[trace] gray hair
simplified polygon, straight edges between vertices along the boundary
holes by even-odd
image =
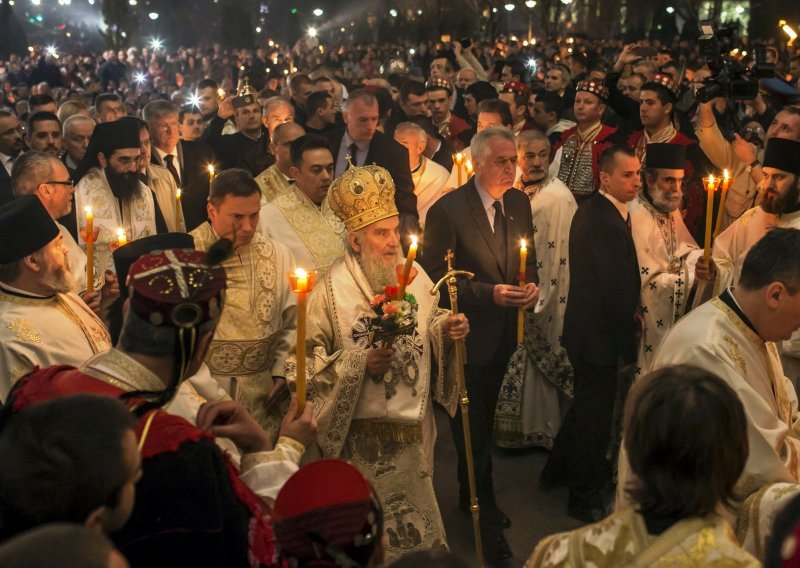
[[[80,112],[85,110],[88,114],[89,108],[83,101],[67,100],[60,105],[57,112],[57,116],[60,122],[64,125],[66,120]]]
[[[494,138],[500,138],[509,141],[516,146],[516,142],[513,133],[506,128],[498,127],[490,127],[478,133],[473,137],[470,145],[473,162],[477,164],[484,164],[489,152],[489,141]]]
[[[395,129],[395,133],[405,130],[413,131],[418,137],[422,141],[427,142],[427,134],[425,130],[419,125],[415,123],[409,122],[402,122],[397,125]]]
[[[170,115],[178,115],[179,111],[176,105],[169,101],[163,100],[157,100],[149,103],[144,107],[142,112],[143,120],[149,124],[153,121]]]
[[[281,106],[286,106],[290,108],[294,111],[294,108],[290,101],[286,98],[281,96],[274,96],[267,99],[266,100],[263,105],[263,112],[266,116],[274,108]]]
[[[50,154],[37,151],[29,151],[22,154],[14,163],[11,174],[11,180],[12,192],[15,197],[31,194],[36,192],[40,184],[51,179],[53,174],[53,162],[58,162],[59,159]]]
[[[72,127],[78,123],[85,122],[90,122],[93,126],[96,124],[94,120],[87,116],[78,114],[73,114],[66,119],[63,123],[62,129],[63,129],[64,136],[68,136],[72,129]]]
[[[552,147],[549,139],[544,133],[537,129],[530,129],[522,132],[516,137],[517,147],[518,148],[529,145],[535,141],[543,141],[547,144],[548,153]]]

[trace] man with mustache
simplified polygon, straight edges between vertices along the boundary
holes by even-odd
[[[643,338],[639,345],[636,373],[637,377],[650,371],[652,362],[664,337],[681,316],[688,312],[687,299],[697,279],[708,280],[714,278],[703,261],[697,263],[703,252],[687,229],[680,211],[683,197],[684,166],[686,161],[686,147],[676,144],[651,142],[647,148],[647,164],[644,169],[642,190],[630,206],[632,232],[642,279],[641,298],[645,328]]]
[[[54,113],[45,111],[33,113],[28,120],[27,132],[25,136],[25,142],[31,150],[46,152],[59,158],[62,146],[62,135],[60,122]]]
[[[109,246],[118,244],[120,228],[128,241],[168,231],[167,226],[152,189],[143,184],[138,174],[141,162],[139,122],[130,120],[118,120],[113,122],[100,123],[96,126],[86,152],[76,173],[77,183],[75,190],[75,213],[79,234],[85,231],[87,220],[86,207],[92,208],[94,230],[99,230],[95,245],[95,272],[100,273],[106,269],[113,270],[110,255],[104,254]]]
[[[783,138],[771,138],[767,141],[762,168],[763,175],[760,191],[762,195],[761,204],[745,212],[738,220],[715,239],[712,258],[717,270],[714,293],[719,294],[738,282],[744,261],[749,250],[767,233],[775,227],[800,228],[800,142]],[[789,340],[783,341],[780,345],[782,353],[781,357],[785,373],[796,385],[800,378],[800,332],[796,331]]]
[[[429,294],[434,283],[417,264],[411,271],[417,276],[408,284],[407,292],[415,297],[418,307],[415,326],[389,344],[373,335],[369,322],[376,316],[370,304],[376,295],[386,293],[386,287],[398,285],[398,273],[403,261],[400,238],[400,222],[394,198],[395,185],[387,170],[377,166],[351,167],[332,183],[329,193],[331,207],[347,228],[346,252],[316,284],[309,300],[307,348],[315,367],[309,391],[318,410],[318,444],[324,458],[344,458],[355,464],[375,489],[382,504],[387,531],[404,534],[412,528],[419,530],[421,542],[412,539],[388,540],[387,563],[417,547],[430,548],[446,545],[443,525],[433,489],[432,476],[435,430],[432,401],[436,400],[454,412],[457,394],[446,364],[453,351],[447,348],[451,340],[465,337],[470,329],[464,315],[453,316],[436,306],[438,298]],[[439,369],[439,383],[436,389],[431,381],[431,367]]]
[[[495,420],[497,446],[509,448],[527,448],[536,446],[550,449],[561,425],[560,401],[572,396],[572,369],[565,350],[560,344],[569,287],[569,231],[577,206],[575,199],[567,186],[549,171],[550,140],[541,130],[524,130],[517,138],[517,163],[523,174],[515,186],[529,198],[533,221],[533,242],[527,244],[541,254],[537,270],[539,277],[539,299],[534,310],[526,314],[524,344],[528,353],[524,365],[518,365],[518,359],[513,359],[500,392]]]
[[[262,206],[259,230],[267,236],[286,245],[292,252],[297,265],[306,268],[324,269],[344,254],[344,243],[345,227],[330,207],[328,194],[333,178],[334,163],[327,139],[318,135],[303,135],[293,141],[288,151],[290,164],[289,173],[294,182],[289,187],[289,193],[280,195],[270,202]],[[276,132],[291,126],[287,124],[279,127]],[[298,125],[290,125],[302,130]]]
[[[94,354],[106,351],[111,347],[108,332],[100,320],[74,291],[75,284],[69,269],[68,252],[58,227],[37,195],[24,195],[0,208],[0,286],[0,319],[5,323],[0,328],[0,403],[4,402],[10,389],[16,381],[34,368],[60,364],[79,365]]]

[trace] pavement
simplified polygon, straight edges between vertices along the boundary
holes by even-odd
[[[584,525],[579,521],[569,518],[566,513],[567,489],[562,487],[545,493],[539,487],[538,479],[550,453],[544,449],[517,450],[513,451],[495,448],[493,459],[493,475],[498,506],[509,516],[513,526],[504,532],[514,556],[503,566],[522,567],[540,539],[548,535],[574,529]],[[435,450],[434,485],[450,548],[455,554],[472,566],[476,566],[472,532],[472,516],[458,511],[458,486],[456,470],[457,458],[450,431],[448,417],[442,409],[436,407],[437,440]]]

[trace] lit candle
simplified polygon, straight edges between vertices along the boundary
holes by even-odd
[[[84,240],[87,246],[86,252],[87,258],[86,273],[87,271],[87,292],[92,293],[94,290],[94,236],[93,215],[92,208],[88,206],[85,208],[86,222]]]
[[[466,170],[468,180],[472,175],[473,175],[474,171],[472,163],[470,159],[466,159]]]
[[[705,227],[704,256],[707,264],[710,258],[712,239],[713,206],[714,194],[716,187],[717,181],[712,173],[708,178],[704,178],[703,181],[707,195],[707,206]]]
[[[521,240],[520,255],[520,261],[518,277],[520,287],[523,287],[526,283],[527,242],[523,239]],[[523,342],[524,326],[524,313],[521,307],[518,311],[517,340],[519,345]]]
[[[181,203],[182,195],[182,188],[178,187],[176,190],[175,199],[175,231],[185,231],[185,225],[183,221],[182,202]]]
[[[411,242],[404,266],[401,280],[399,284],[398,294],[397,298],[402,300],[405,296],[405,292],[414,260],[415,259],[418,247],[418,239],[416,235],[411,235]]]
[[[127,238],[126,233],[124,228],[120,227],[117,230],[117,247],[123,246],[123,245],[127,244]]]
[[[297,294],[297,316],[296,339],[296,394],[298,401],[298,416],[303,412],[306,402],[306,347],[307,295],[312,289],[316,278],[316,272],[308,273],[301,268],[296,268],[295,272],[289,274],[290,286],[293,292]]]
[[[226,93],[224,89],[223,88],[219,88],[217,92],[218,95],[220,99],[222,99],[224,98]]]
[[[713,237],[716,238],[722,230],[722,221],[723,215],[727,192],[732,182],[732,178],[730,178],[728,170],[724,169],[723,178],[721,186],[721,196],[718,208],[717,218]]]
[[[462,175],[463,154],[459,152],[455,154],[453,158],[456,166],[457,172],[457,181],[459,188],[463,184]]]
[[[209,175],[209,195],[211,192],[211,188],[215,175],[215,169],[213,165],[212,164],[208,164],[207,168]]]

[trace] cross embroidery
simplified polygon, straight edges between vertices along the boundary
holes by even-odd
[[[551,286],[555,286],[557,283],[557,279],[551,279]]]
[[[548,241],[547,246],[549,247],[547,248],[553,249],[555,246],[555,242],[553,241]]]
[[[645,345],[645,352],[652,352],[652,345]]]
[[[663,327],[664,323],[663,325],[663,320],[659,320],[655,323],[657,323],[657,327]]]
[[[657,286],[657,283],[655,282],[651,282],[650,281],[649,286],[651,290],[655,290]]]
[[[560,304],[565,304],[566,302],[566,297],[560,297],[559,300]]]
[[[648,275],[649,273],[649,267],[643,267],[645,266],[641,267],[641,271],[642,275]]]
[[[561,264],[563,266],[567,264],[567,259],[565,258],[560,258],[560,266]]]

